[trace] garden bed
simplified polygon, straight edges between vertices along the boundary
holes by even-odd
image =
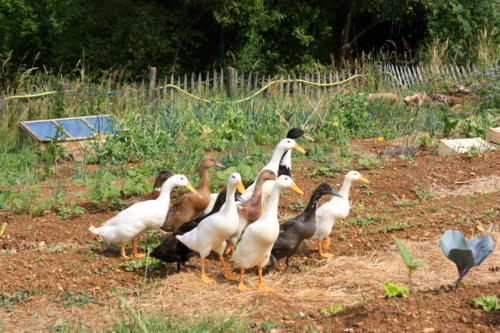
[[[451,287],[457,278],[456,267],[442,255],[438,241],[445,230],[458,229],[469,239],[486,234],[491,235],[498,249],[500,238],[499,222],[500,202],[498,179],[499,151],[486,152],[473,157],[463,154],[445,157],[434,156],[433,151],[422,151],[413,159],[402,159],[397,156],[378,156],[379,151],[400,147],[392,142],[373,139],[356,139],[349,144],[355,158],[339,172],[319,169],[313,161],[294,162],[294,179],[305,195],[291,193],[280,198],[280,218],[292,217],[299,213],[317,185],[326,181],[339,189],[346,171],[356,168],[371,182],[367,188],[356,182],[350,191],[351,212],[348,218],[335,226],[331,234],[333,258],[323,259],[317,255],[315,242],[307,241],[292,259],[288,270],[281,261],[277,270],[265,276],[266,284],[277,289],[274,293],[257,291],[256,269],[247,270],[246,283],[253,290],[241,293],[234,283],[223,278],[218,258],[212,254],[207,262],[216,283],[204,284],[198,280],[199,271],[185,267],[179,275],[173,266],[157,265],[146,273],[143,261],[124,262],[120,257],[118,247],[103,243],[100,238],[86,230],[91,226],[98,226],[116,214],[112,205],[96,205],[89,200],[87,187],[74,183],[69,177],[60,184],[66,195],[62,206],[66,208],[71,201],[86,212],[65,218],[50,208],[32,218],[23,212],[0,211],[0,221],[8,223],[0,240],[1,289],[4,293],[0,315],[0,328],[9,331],[13,328],[40,331],[65,327],[71,332],[78,324],[91,331],[107,328],[116,318],[119,308],[115,291],[122,293],[133,307],[142,309],[142,313],[161,313],[167,316],[179,317],[215,313],[238,316],[255,330],[282,332],[286,331],[417,332],[500,331],[500,315],[498,311],[486,312],[471,305],[472,298],[500,294],[500,255],[494,251],[481,266],[471,269],[456,293]],[[413,281],[422,309],[420,318],[413,298],[386,298],[381,287],[388,281],[398,285],[408,284],[407,272],[391,236],[396,236],[406,244],[416,259],[427,260],[426,265],[414,273]],[[57,182],[53,179],[31,186],[41,188],[42,199],[53,196]],[[142,246],[161,241],[165,234],[159,231],[142,236]],[[372,163],[360,163],[357,157],[380,159]],[[71,175],[71,165],[67,165],[66,175]],[[190,262],[198,264],[200,258],[196,256]],[[339,305],[344,309],[336,313],[333,309]],[[237,268],[228,260],[235,273]]]

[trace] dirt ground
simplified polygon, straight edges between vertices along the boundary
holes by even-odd
[[[212,254],[208,259],[209,276],[216,278],[217,283],[205,284],[198,280],[199,270],[186,268],[178,275],[174,266],[164,267],[145,274],[144,267],[128,272],[122,265],[118,247],[103,245],[100,238],[86,230],[91,226],[98,226],[117,213],[112,210],[93,205],[85,194],[88,190],[69,180],[64,182],[62,191],[68,194],[65,200],[86,208],[86,214],[72,218],[64,218],[48,210],[39,218],[0,210],[0,224],[8,223],[0,240],[0,280],[4,303],[0,308],[0,330],[42,332],[56,329],[65,323],[81,323],[88,328],[100,329],[112,322],[119,310],[118,302],[112,291],[121,291],[133,307],[140,301],[142,311],[186,316],[214,313],[238,314],[245,320],[252,321],[256,331],[289,332],[301,331],[368,332],[500,332],[500,311],[487,312],[472,305],[471,300],[479,296],[500,295],[500,255],[497,251],[500,240],[500,177],[499,173],[500,151],[487,152],[473,158],[463,154],[445,157],[433,156],[432,151],[422,151],[411,161],[388,155],[381,158],[381,162],[366,169],[353,164],[371,183],[366,189],[356,182],[350,190],[351,212],[348,218],[335,226],[331,234],[332,245],[326,252],[334,253],[334,258],[323,259],[318,256],[314,242],[307,241],[292,259],[289,269],[281,261],[278,270],[265,275],[266,284],[277,289],[273,292],[257,291],[257,269],[248,270],[245,280],[251,291],[239,292],[236,282],[225,280],[217,256]],[[454,264],[443,256],[439,247],[439,239],[446,229],[458,229],[469,239],[487,234],[492,236],[496,249],[481,266],[472,268],[456,293],[452,287],[458,275]],[[291,217],[302,211],[296,207],[298,198],[306,204],[314,189],[320,182],[327,182],[339,189],[346,172],[341,172],[338,178],[323,176],[308,177],[310,162],[293,163],[295,181],[305,194],[283,195],[280,202],[280,218]],[[420,312],[414,298],[385,298],[382,286],[388,281],[401,286],[408,283],[407,273],[392,239],[393,234],[404,242],[417,260],[424,259],[427,263],[413,274],[413,281],[420,305]],[[371,139],[351,141],[351,148],[362,156],[377,156],[379,151],[399,147],[396,143]],[[41,189],[46,200],[54,191],[55,181],[32,185]],[[89,301],[85,306],[77,307],[75,295],[85,295]],[[344,309],[336,314],[326,314],[324,310],[338,304]],[[21,296],[22,301],[6,307],[4,299],[14,300]],[[228,258],[228,263],[236,274],[235,266]],[[194,256],[192,263],[199,264],[199,257]],[[161,231],[152,237],[165,237]]]

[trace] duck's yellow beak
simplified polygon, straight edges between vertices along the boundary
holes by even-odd
[[[306,152],[304,149],[297,144],[295,144],[294,149],[300,152],[305,154]]]
[[[193,186],[192,186],[190,182],[188,182],[188,184],[186,186],[191,192],[196,193],[197,193],[197,192]]]
[[[315,142],[315,140],[311,137],[305,134],[301,137],[308,140],[311,142]]]
[[[365,177],[361,176],[360,175],[360,180],[366,183],[370,184],[370,183]]]
[[[246,191],[242,182],[240,181],[238,181],[236,185],[237,189],[239,192],[239,193],[243,194],[247,192]]]
[[[290,185],[290,189],[291,189],[300,194],[304,194],[302,190],[294,183],[292,183],[291,187]]]

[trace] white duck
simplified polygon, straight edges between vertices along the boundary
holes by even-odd
[[[322,253],[322,246],[321,242],[325,240],[324,248],[329,248],[330,244],[329,235],[336,221],[344,219],[349,215],[350,207],[348,196],[351,185],[353,181],[361,180],[362,181],[369,184],[370,182],[357,171],[351,171],[346,174],[341,188],[339,192],[342,198],[334,196],[331,200],[317,209],[316,213],[317,229],[315,234],[310,238],[317,240],[318,252],[319,255],[325,257],[332,257],[333,255],[329,253]]]
[[[239,219],[234,196],[236,189],[241,193],[246,193],[239,173],[232,173],[229,177],[226,196],[226,202],[223,208],[219,212],[209,216],[200,222],[196,228],[183,235],[178,235],[176,238],[190,249],[199,253],[201,258],[201,280],[204,282],[214,282],[214,280],[205,275],[204,264],[204,259],[213,250],[219,255],[219,259],[223,267],[224,275],[226,279],[238,281],[237,277],[232,274],[228,269],[223,258],[223,253],[226,246],[226,240],[237,231],[239,223]]]
[[[286,189],[289,188],[301,194],[304,194],[297,186],[289,176],[282,175],[275,181],[270,198],[263,215],[256,221],[248,226],[231,259],[234,263],[240,267],[240,278],[238,288],[240,290],[250,290],[244,285],[243,280],[245,269],[258,266],[259,282],[259,289],[266,290],[275,290],[263,284],[262,269],[269,261],[272,248],[274,243],[278,237],[280,226],[278,220],[278,203],[280,194]]]
[[[281,141],[277,146],[274,151],[270,162],[263,168],[259,174],[263,172],[262,171],[267,169],[272,171],[277,175],[280,167],[280,162],[284,154],[289,150],[294,149],[299,151],[305,154],[305,150],[301,147],[292,139],[286,138]],[[266,204],[269,199],[270,194],[274,183],[274,181],[270,180],[265,182],[263,187],[262,198],[264,205]],[[246,193],[240,197],[245,201],[249,200],[251,197],[255,187],[255,181],[246,189]],[[211,194],[211,201],[208,207],[205,209],[204,214],[206,214],[210,212],[214,204],[218,194]]]
[[[102,226],[98,228],[91,226],[88,230],[99,235],[111,243],[120,244],[121,248],[121,255],[123,259],[132,259],[126,255],[124,246],[126,242],[132,241],[133,252],[134,258],[140,258],[145,257],[145,254],[138,253],[135,239],[147,231],[161,227],[164,221],[169,208],[170,198],[170,193],[173,188],[179,186],[185,186],[193,192],[197,192],[189,182],[186,176],[177,174],[171,177],[163,183],[158,199],[139,202],[121,211],[117,215],[105,222]]]

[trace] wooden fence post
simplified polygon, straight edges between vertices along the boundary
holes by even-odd
[[[68,90],[69,86],[68,84],[60,83],[58,84],[58,88],[57,90],[59,95],[61,99],[61,103],[64,113],[65,107],[64,103],[65,91]],[[61,114],[57,116],[60,117],[62,117],[62,114]]]
[[[154,99],[155,95],[155,91],[156,73],[156,67],[149,67],[149,99],[148,104],[150,104],[151,105]]]
[[[235,86],[235,69],[231,67],[228,67],[228,92],[229,98],[232,98],[234,96],[236,87]]]

